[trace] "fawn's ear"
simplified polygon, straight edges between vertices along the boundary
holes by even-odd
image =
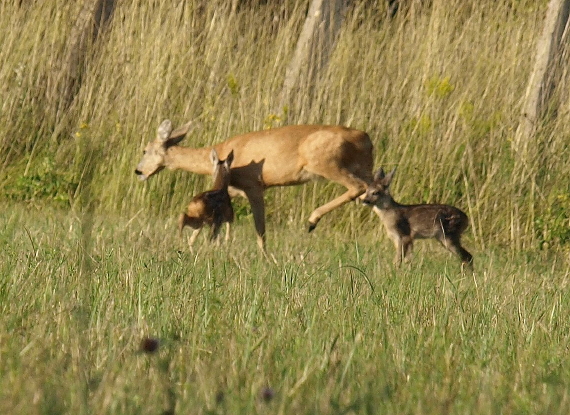
[[[385,176],[385,174],[383,168],[381,168],[375,173],[374,177],[374,181],[378,181],[384,178]]]
[[[234,153],[233,149],[232,149],[226,158],[225,162],[228,168],[229,169],[234,159]]]
[[[215,149],[212,149],[210,155],[210,160],[213,165],[213,166],[217,166],[217,165],[219,162],[219,157]]]
[[[396,168],[394,168],[390,173],[385,176],[385,181],[387,186],[390,185],[391,182],[396,171]]]

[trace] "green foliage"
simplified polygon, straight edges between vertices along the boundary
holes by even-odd
[[[476,113],[474,102],[470,101],[463,101],[459,107],[458,114],[460,118],[466,125],[469,132],[474,138],[479,139],[489,135],[493,130],[501,126],[503,119],[503,115],[501,111],[494,111],[489,114]]]
[[[537,232],[537,237],[540,248],[545,249],[556,247],[562,247],[566,249],[570,248],[570,192],[559,190],[550,195],[547,209],[544,213],[537,217],[535,224],[535,228]]]
[[[263,123],[263,129],[267,129],[279,127],[287,124],[288,114],[288,106],[284,106],[281,114],[272,113],[266,116]]]
[[[238,96],[240,92],[240,86],[237,80],[233,74],[230,74],[226,76],[227,86],[228,87],[233,97],[234,96]]]
[[[32,203],[38,205],[49,203],[66,206],[70,205],[78,185],[75,175],[71,172],[55,166],[53,156],[47,155],[38,162],[31,165],[28,174],[18,176],[13,180],[7,183],[4,190],[4,197],[13,201]]]
[[[437,76],[432,76],[426,83],[426,92],[428,96],[434,96],[441,99],[446,98],[455,90],[455,86],[451,84],[449,76],[441,78]]]
[[[422,114],[419,118],[413,118],[407,123],[406,130],[419,136],[424,136],[428,135],[433,132],[433,121],[430,116],[426,114]]]

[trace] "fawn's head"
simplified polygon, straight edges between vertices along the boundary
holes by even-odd
[[[214,188],[219,189],[219,188],[228,186],[230,181],[230,169],[234,158],[234,153],[232,149],[225,160],[220,160],[218,155],[215,149],[212,149],[210,156],[213,168],[213,176]]]
[[[142,158],[135,171],[140,180],[145,180],[157,173],[165,167],[165,157],[167,149],[172,146],[176,145],[183,139],[190,129],[192,122],[188,123],[173,131],[171,120],[164,120],[158,128],[156,139],[148,143],[144,150]]]
[[[363,203],[376,206],[379,208],[386,207],[393,201],[392,197],[389,192],[389,187],[395,173],[395,168],[389,173],[386,175],[382,167],[375,173],[373,182],[369,184],[365,192],[365,196],[362,200]]]

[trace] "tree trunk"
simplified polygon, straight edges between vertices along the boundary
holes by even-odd
[[[328,60],[339,31],[342,21],[343,12],[349,0],[312,0],[303,28],[298,40],[294,54],[286,70],[286,76],[280,98],[281,108],[288,105],[292,93],[299,88],[302,77],[306,77],[306,82],[312,84],[317,79],[318,73],[326,64]]]
[[[548,6],[542,34],[537,43],[537,50],[535,64],[528,83],[521,118],[516,133],[514,142],[517,151],[522,160],[526,160],[531,142],[546,108],[554,86],[553,81],[553,73],[557,70],[556,59],[560,54],[563,35],[567,26],[570,12],[570,0],[551,0]]]
[[[65,48],[64,59],[61,66],[52,75],[54,87],[48,92],[52,95],[51,99],[56,109],[56,120],[60,120],[73,101],[81,85],[81,79],[85,71],[86,60],[89,49],[93,45],[102,29],[106,26],[112,15],[115,5],[115,0],[86,0],[73,26]]]

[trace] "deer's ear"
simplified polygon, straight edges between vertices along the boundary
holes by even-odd
[[[219,157],[215,149],[212,149],[210,155],[210,159],[211,163],[215,166],[217,165],[219,161]]]
[[[192,128],[194,124],[192,121],[191,121],[171,132],[169,137],[165,145],[168,147],[176,145],[181,141]]]
[[[166,142],[169,138],[171,134],[172,130],[172,124],[170,120],[166,119],[160,125],[157,130],[157,139],[158,139],[163,142]]]
[[[194,125],[193,121],[189,121],[189,122],[179,127],[170,134],[170,139],[179,139],[179,141],[191,130]]]
[[[374,177],[374,181],[377,181],[382,179],[386,176],[385,175],[383,168],[381,168],[375,173]]]

